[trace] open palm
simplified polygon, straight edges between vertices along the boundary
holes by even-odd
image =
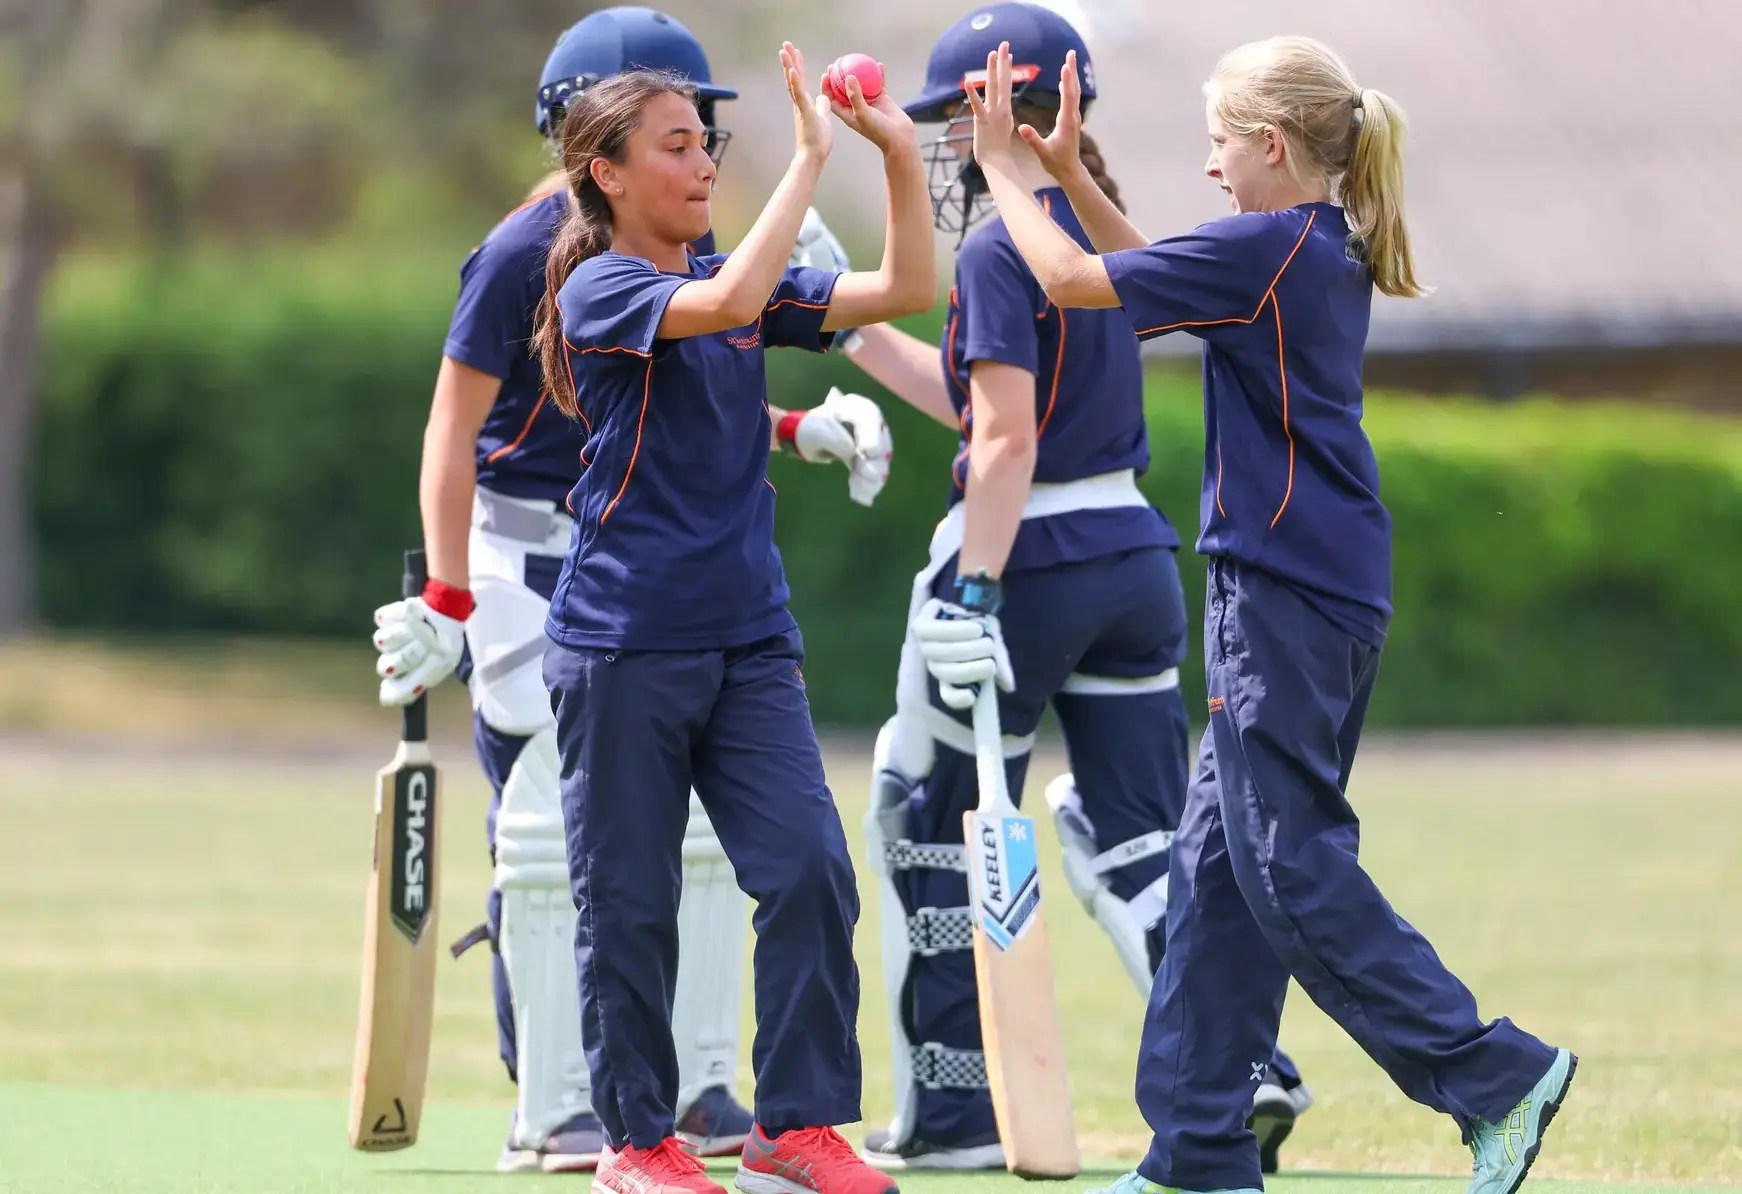
[[[827,159],[832,147],[833,127],[827,118],[828,100],[821,96],[812,96],[807,93],[804,81],[806,77],[802,52],[790,42],[785,42],[780,55],[789,96],[793,105],[796,143],[798,152],[821,159]]]
[[[1033,127],[1025,124],[1019,127],[1017,132],[1053,178],[1062,182],[1081,169],[1080,143],[1082,122],[1081,109],[1081,91],[1075,50],[1070,50],[1060,73],[1060,104],[1054,130],[1044,137]]]

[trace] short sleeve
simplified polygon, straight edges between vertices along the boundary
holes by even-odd
[[[762,326],[763,343],[769,347],[792,347],[814,352],[825,351],[832,341],[834,333],[823,333],[822,328],[839,274],[831,270],[821,270],[809,267],[788,267],[765,308]]]
[[[1038,373],[1039,336],[1036,317],[1046,309],[1037,282],[1010,242],[999,237],[984,235],[969,238],[958,255],[956,267],[957,308],[963,313],[963,362],[992,361]]]
[[[1145,339],[1178,330],[1213,339],[1216,329],[1249,324],[1255,321],[1278,278],[1305,237],[1311,219],[1294,212],[1252,213],[1229,217],[1205,225],[1185,235],[1161,240],[1145,247],[1104,254],[1103,261],[1119,301],[1140,337]]]
[[[492,237],[474,250],[460,270],[460,289],[443,350],[445,356],[497,378],[507,378],[514,360],[525,356],[533,312],[544,289],[543,255],[504,238]]]
[[[641,356],[651,355],[664,312],[673,294],[691,278],[661,273],[645,260],[608,252],[581,263],[558,294],[565,336],[573,349],[579,352],[626,352]]]

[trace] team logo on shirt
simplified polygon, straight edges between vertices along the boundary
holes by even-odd
[[[734,347],[746,350],[755,349],[761,347],[760,332],[760,325],[747,336],[734,336],[729,334],[726,338],[728,343]]]

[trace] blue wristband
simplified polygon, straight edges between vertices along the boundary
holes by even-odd
[[[955,578],[952,602],[972,613],[982,615],[995,615],[1002,606],[1002,591],[1000,582],[981,570],[970,576]]]

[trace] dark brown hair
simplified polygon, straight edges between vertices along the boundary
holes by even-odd
[[[631,135],[639,127],[646,105],[662,94],[677,94],[696,104],[697,90],[682,75],[652,71],[632,71],[603,80],[582,91],[568,106],[558,135],[562,173],[566,178],[572,203],[554,238],[546,262],[546,289],[536,312],[531,348],[542,363],[545,385],[559,409],[571,418],[578,417],[577,399],[569,367],[557,298],[563,284],[580,263],[609,249],[612,241],[612,212],[606,196],[592,176],[592,163],[599,158],[621,164]]]
[[[1079,133],[1079,158],[1097,185],[1121,213],[1126,212],[1117,184],[1108,174],[1105,162],[1096,142],[1085,130]],[[1013,113],[1016,123],[1030,125],[1043,136],[1050,135],[1055,130],[1058,114],[1057,109],[1019,101],[1014,105]]]

